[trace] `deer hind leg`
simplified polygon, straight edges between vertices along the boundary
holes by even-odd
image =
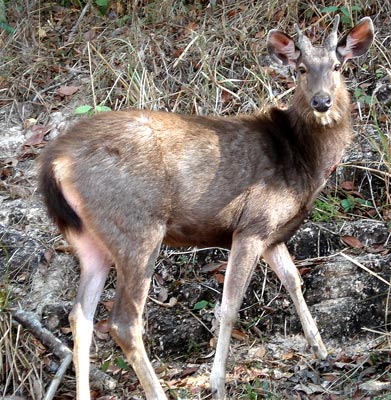
[[[141,235],[132,234],[132,239],[127,249],[116,257],[117,281],[116,295],[109,321],[110,331],[115,340],[122,349],[135,372],[144,390],[148,400],[162,400],[167,398],[149,360],[143,343],[142,334],[143,325],[142,320],[143,311],[149,288],[154,265],[164,234],[164,228],[159,229],[155,228],[145,229]]]
[[[301,322],[305,336],[310,347],[314,354],[321,360],[327,358],[327,351],[323,343],[315,322],[310,313],[302,293],[300,277],[288,251],[285,244],[282,243],[271,247],[266,250],[263,255],[264,260],[269,264],[289,293],[293,301]]]
[[[262,250],[262,240],[255,237],[246,237],[243,235],[234,235],[225,278],[221,307],[221,317],[219,333],[216,351],[210,379],[211,390],[213,399],[221,400],[225,399],[225,383],[226,365],[228,356],[230,340],[233,326],[236,320],[243,297],[260,254]]]
[[[69,317],[74,340],[74,363],[76,374],[77,400],[90,400],[89,379],[89,351],[91,343],[93,328],[93,317],[111,265],[111,262],[105,251],[96,238],[90,233],[84,230],[80,233],[69,233],[67,236],[68,241],[72,244],[75,249],[80,261],[81,276],[76,301]]]

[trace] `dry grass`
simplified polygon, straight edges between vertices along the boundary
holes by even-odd
[[[9,25],[16,29],[12,35],[0,30],[0,112],[10,124],[25,124],[27,119],[32,118],[45,125],[53,111],[58,110],[71,115],[78,105],[104,105],[116,110],[130,107],[165,110],[183,113],[229,115],[254,112],[268,104],[283,104],[288,102],[292,91],[293,80],[287,71],[272,65],[266,53],[265,40],[268,30],[276,27],[293,32],[293,23],[298,21],[307,28],[308,36],[320,38],[331,22],[334,13],[322,12],[324,8],[336,4],[328,1],[228,1],[214,5],[206,1],[112,1],[111,9],[102,17],[93,6],[89,7],[82,1],[70,0],[67,7],[59,7],[58,2],[25,0],[7,2]],[[359,81],[361,91],[354,92],[356,128],[379,154],[379,161],[348,164],[355,170],[364,169],[367,185],[376,176],[383,182],[384,190],[376,194],[369,184],[369,190],[377,205],[376,218],[390,222],[389,178],[391,173],[390,105],[378,100],[378,95],[390,81],[391,74],[390,37],[389,33],[391,6],[389,2],[357,0],[337,3],[340,14],[344,6],[354,22],[366,14],[373,17],[377,31],[376,41],[368,56],[347,68],[346,74],[349,87],[356,88]],[[48,368],[43,366],[36,342],[18,328],[13,328],[8,314],[3,312],[0,316],[0,345],[3,357],[1,365],[2,395],[18,393],[20,388],[29,398],[40,399]],[[266,379],[253,382],[248,386],[230,384],[231,398],[251,399],[262,398],[279,398],[278,390]],[[72,96],[59,96],[58,89],[65,85],[81,86],[80,90]],[[347,30],[351,24],[346,16],[340,29]],[[341,382],[352,377],[357,372],[352,368],[348,377],[341,375]],[[79,20],[83,7],[87,7],[83,18]],[[372,127],[372,135],[368,138],[368,127]],[[181,398],[177,390],[171,395]],[[359,6],[361,11],[354,11]]]
[[[44,362],[40,355],[44,353],[44,346],[35,338],[26,331],[25,332],[19,324],[16,328],[13,324],[11,313],[0,313],[0,330],[1,334],[0,343],[0,348],[2,356],[2,360],[0,370],[0,378],[2,383],[1,390],[2,399],[8,394],[24,393],[31,399],[35,400],[42,399],[45,390],[44,386],[47,379],[43,376]]]

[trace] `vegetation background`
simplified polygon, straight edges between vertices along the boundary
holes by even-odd
[[[344,72],[352,97],[352,111],[356,140],[339,171],[319,197],[310,220],[317,223],[366,220],[381,222],[389,230],[391,220],[389,186],[391,163],[390,131],[391,105],[390,2],[377,0],[315,1],[197,1],[163,0],[159,1],[79,0],[0,0],[0,136],[12,142],[18,134],[22,138],[17,151],[4,150],[0,155],[2,223],[0,242],[3,280],[0,293],[0,321],[1,339],[0,390],[4,398],[42,399],[60,363],[49,347],[15,323],[15,307],[30,297],[31,303],[38,303],[31,293],[36,271],[45,277],[55,254],[69,258],[69,249],[46,219],[35,191],[35,160],[40,151],[63,124],[64,118],[71,119],[84,114],[129,108],[143,108],[204,115],[232,115],[255,112],[269,105],[287,106],[294,88],[294,78],[288,70],[272,63],[265,49],[267,31],[276,27],[293,35],[293,24],[297,22],[312,41],[320,41],[331,26],[335,13],[341,14],[340,32],[346,31],[365,15],[373,18],[377,36],[369,54],[347,65]],[[207,382],[213,344],[210,340],[216,298],[199,291],[199,286],[207,286],[218,293],[224,280],[225,253],[218,249],[199,253],[164,248],[158,263],[152,293],[158,293],[150,306],[148,332],[159,331],[159,335],[146,337],[156,366],[171,397],[179,399],[208,398]],[[310,355],[288,350],[284,341],[285,352],[273,351],[263,345],[272,329],[261,330],[244,318],[234,333],[235,359],[228,380],[230,399],[290,398],[299,399],[391,398],[387,320],[385,314],[385,323],[376,334],[383,345],[378,353],[372,350],[341,356],[333,363],[315,364]],[[115,286],[114,274],[109,280],[99,314],[103,322],[97,324],[92,358],[97,367],[117,381],[115,391],[102,384],[92,392],[93,398],[143,398],[136,379],[105,331],[105,321]],[[41,310],[42,321],[66,344],[72,345],[66,318],[77,282],[77,266],[73,263],[62,288],[65,300],[60,307]],[[164,321],[154,322],[153,313],[184,314],[183,324],[202,326],[203,332],[196,329],[184,348],[170,349],[168,332],[160,329]],[[270,300],[262,309],[282,312],[288,301],[274,277],[264,276],[253,293],[262,297],[267,282]],[[54,399],[74,399],[74,376],[69,369]],[[356,254],[366,251],[364,244],[358,237],[345,235],[341,241]],[[192,279],[199,285],[181,296],[177,282],[186,283]],[[389,249],[388,239],[372,250],[387,257]],[[41,281],[42,294],[52,285],[46,278]],[[189,266],[203,266],[194,272]],[[192,302],[185,303],[189,292]]]

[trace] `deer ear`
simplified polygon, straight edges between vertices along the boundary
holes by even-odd
[[[366,53],[373,41],[374,35],[374,29],[372,21],[369,17],[364,17],[366,18],[361,19],[357,25],[346,35],[339,41],[336,50],[338,59],[339,58],[343,63],[349,59],[357,57],[362,55]]]
[[[295,61],[299,58],[300,54],[300,50],[295,46],[294,40],[284,33],[280,31],[276,30],[271,30],[268,35],[267,40],[267,47],[270,55],[275,59],[281,62],[285,65],[295,65]]]

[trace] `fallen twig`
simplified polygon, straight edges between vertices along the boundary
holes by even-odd
[[[27,329],[47,347],[50,351],[52,353],[61,360],[61,364],[45,396],[44,400],[51,400],[62,380],[63,376],[72,360],[72,351],[65,345],[47,329],[43,326],[34,313],[25,311],[20,309],[15,310],[11,310],[12,318]],[[90,372],[91,386],[97,389],[111,390],[115,388],[117,384],[116,380],[106,374],[98,369],[91,366]]]
[[[91,5],[91,3],[92,2],[88,1],[83,9],[80,14],[78,19],[75,24],[70,33],[68,39],[66,43],[66,45],[68,45],[72,42],[75,35],[78,30],[81,23],[84,17],[89,9]]]
[[[44,400],[52,400],[60,384],[65,373],[69,366],[72,361],[72,354],[68,354],[63,360],[54,377],[48,389],[44,398]]]
[[[25,311],[20,309],[12,310],[11,313],[14,319],[26,328],[46,346],[57,358],[64,359],[67,355],[72,354],[72,351],[57,338],[49,330],[42,326],[41,322],[37,319],[34,313]]]

